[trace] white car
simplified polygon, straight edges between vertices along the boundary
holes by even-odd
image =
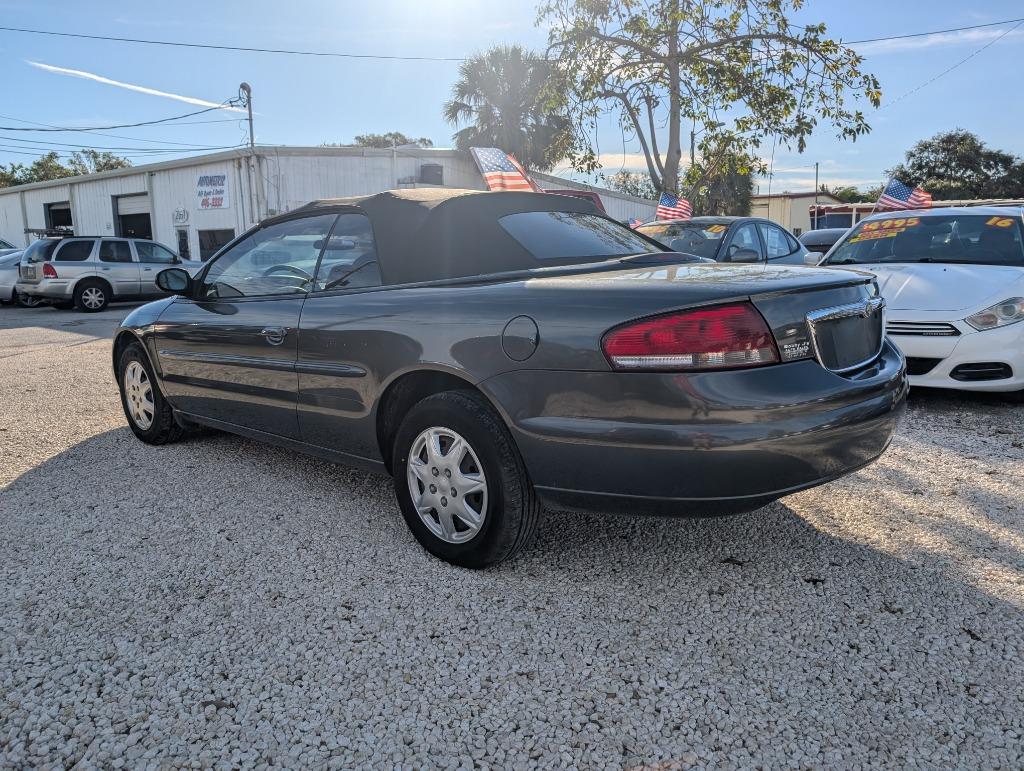
[[[1024,391],[1024,316],[1024,210],[1020,207],[974,207],[970,208],[938,208],[925,211],[891,212],[871,216],[860,223],[822,259],[821,265],[852,267],[874,273],[886,304],[888,335],[906,355],[911,385],[979,391]]]

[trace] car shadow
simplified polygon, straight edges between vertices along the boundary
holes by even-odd
[[[242,675],[290,692],[289,702],[302,711],[308,666],[303,657],[281,658],[297,638],[306,652],[326,647],[363,660],[358,677],[334,673],[331,687],[343,698],[437,686],[414,662],[459,651],[458,677],[445,685],[453,714],[473,703],[474,719],[499,726],[511,710],[545,690],[568,691],[594,723],[592,742],[620,746],[624,766],[652,761],[617,733],[640,709],[667,727],[691,721],[714,727],[700,751],[706,758],[750,735],[762,749],[792,740],[791,732],[840,747],[857,747],[891,763],[981,756],[996,734],[1009,743],[1024,676],[1015,653],[1024,647],[1021,549],[1013,544],[996,554],[970,537],[968,521],[943,519],[944,539],[960,551],[937,555],[928,542],[903,534],[914,515],[896,499],[871,494],[885,478],[860,474],[732,518],[681,519],[546,512],[535,543],[517,559],[486,572],[458,569],[430,557],[415,542],[402,520],[389,479],[219,433],[162,447],[143,445],[122,427],[92,436],[20,475],[0,492],[3,635],[21,652],[54,638],[93,651],[143,658],[148,650],[174,650],[175,668],[153,675],[170,684],[207,679],[177,672],[224,672],[207,686],[182,686],[180,720],[187,720],[191,704],[222,697]],[[235,720],[242,740],[254,740],[255,722],[229,711],[201,732]],[[994,559],[1002,572],[995,579],[958,568],[965,561]],[[105,697],[136,709],[126,683],[104,681]],[[243,667],[222,646],[236,631],[248,640]],[[1015,563],[1016,599],[1000,581]],[[535,732],[547,731],[541,713],[525,718]],[[941,715],[919,707],[918,696],[941,704]],[[738,692],[752,694],[740,704],[729,701]]]

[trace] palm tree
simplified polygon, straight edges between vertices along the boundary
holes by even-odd
[[[473,146],[493,146],[513,154],[525,167],[540,170],[550,169],[560,158],[568,138],[569,122],[561,115],[550,110],[544,102],[544,92],[552,70],[546,61],[517,45],[496,47],[468,59],[460,65],[459,78],[452,88],[452,98],[444,106],[444,118],[454,126],[467,124],[452,136],[458,149],[467,150]]]

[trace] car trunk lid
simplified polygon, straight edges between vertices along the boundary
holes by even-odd
[[[594,324],[604,319],[607,329],[636,319],[696,307],[749,300],[765,318],[777,344],[782,363],[814,357],[827,369],[841,374],[852,371],[874,359],[881,350],[884,331],[884,304],[876,295],[874,280],[870,274],[800,266],[695,264],[668,264],[625,268],[620,265],[589,271],[546,276],[526,280],[526,286],[545,295],[560,289],[572,289],[573,305],[583,314],[592,315]],[[561,305],[551,319],[566,311]],[[551,303],[560,303],[553,295]]]

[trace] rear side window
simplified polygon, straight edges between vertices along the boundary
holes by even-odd
[[[105,241],[101,242],[99,253],[99,259],[103,262],[126,263],[132,262],[131,252],[128,242],[124,241]]]
[[[64,242],[57,251],[53,259],[56,261],[84,261],[89,257],[92,251],[94,242],[90,240],[77,240]]]
[[[26,263],[32,263],[43,262],[49,260],[54,250],[60,242],[58,239],[41,239],[34,242],[27,248],[23,254],[22,261]]]
[[[175,264],[177,258],[171,251],[160,245],[153,242],[143,241],[136,241],[135,244],[138,255],[139,261],[145,263]]]
[[[325,241],[314,288],[318,291],[337,289],[353,289],[380,286],[381,280],[374,238],[370,221],[365,214],[345,213],[338,216],[330,238]]]
[[[510,214],[498,219],[500,226],[537,260],[564,260],[582,258],[604,259],[613,257],[647,253],[658,250],[656,246],[624,225],[596,215],[576,212],[539,211]]]
[[[760,225],[762,237],[764,238],[768,259],[772,259],[786,256],[796,251],[799,247],[795,240],[790,237],[785,231],[775,226],[762,223]]]

